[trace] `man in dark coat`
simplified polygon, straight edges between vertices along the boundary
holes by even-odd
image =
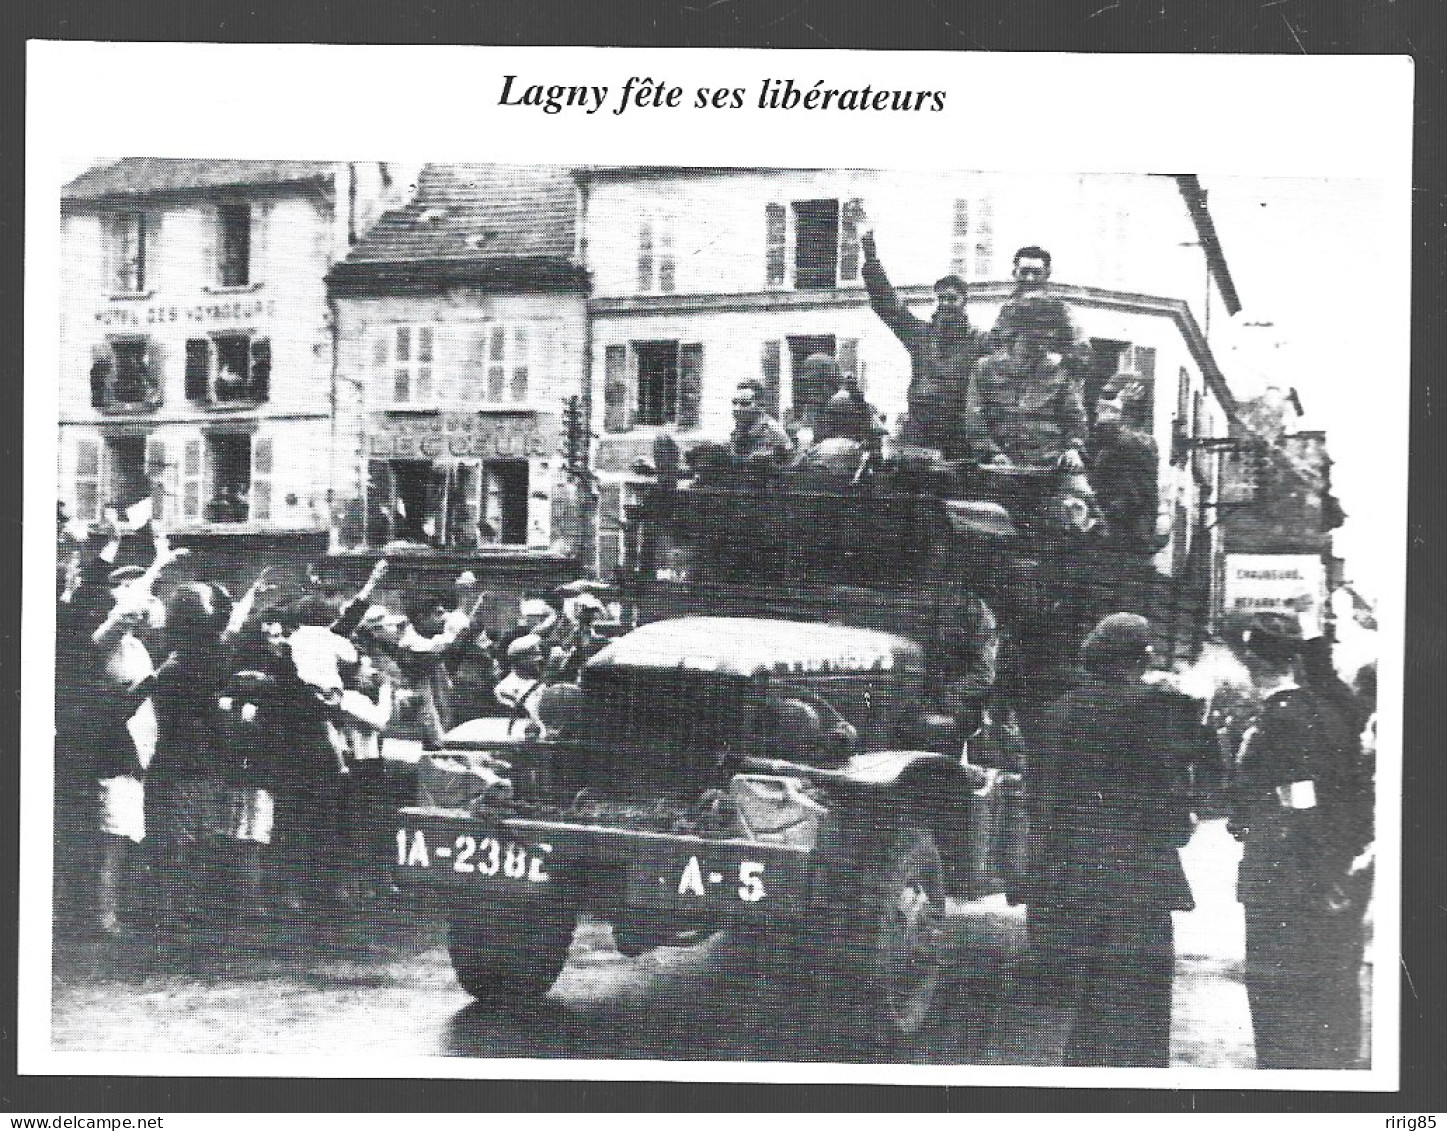
[[[862,273],[872,308],[908,351],[911,361],[911,379],[908,389],[908,419],[900,437],[903,443],[938,449],[948,458],[963,458],[967,449],[963,428],[971,374],[982,352],[982,337],[971,327],[966,310],[966,284],[956,275],[948,275],[935,282],[936,310],[928,322],[911,313],[893,289],[877,256],[873,232],[864,232],[862,239],[864,254]]]
[[[1244,905],[1246,928],[1246,981],[1259,1068],[1351,1068],[1357,1052],[1361,1017],[1356,981],[1361,959],[1363,897],[1353,894],[1353,863],[1372,838],[1371,785],[1354,727],[1326,697],[1296,682],[1292,664],[1303,642],[1295,616],[1261,612],[1232,640],[1255,680],[1262,702],[1260,714],[1241,742],[1231,829],[1244,846],[1238,872],[1237,898]]]
[[[1107,521],[1110,544],[1124,550],[1151,553],[1155,547],[1156,518],[1159,507],[1159,450],[1152,437],[1126,424],[1127,403],[1120,390],[1107,390],[1097,402],[1095,422],[1088,447],[1089,479],[1097,494],[1098,503]]]
[[[1182,769],[1206,738],[1183,695],[1142,681],[1150,665],[1152,631],[1148,620],[1119,612],[1103,619],[1080,646],[1084,679],[1044,714],[1027,777],[1031,800],[1032,879],[1028,925],[1046,1003],[1074,1017],[1064,1056],[1067,1065],[1168,1066],[1174,953],[1171,911],[1193,906],[1177,851],[1193,831]]]

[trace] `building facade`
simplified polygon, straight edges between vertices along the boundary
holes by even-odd
[[[88,523],[150,497],[156,518],[175,536],[218,561],[245,557],[261,543],[324,550],[335,524],[327,453],[332,445],[333,331],[325,287],[326,273],[385,208],[399,205],[411,190],[414,170],[401,166],[295,161],[218,161],[129,158],[82,174],[67,185],[62,195],[62,289],[59,496],[73,518]]]
[[[330,475],[342,515],[342,553],[363,558],[385,553],[394,565],[442,584],[463,567],[471,569],[493,590],[522,592],[578,570],[581,556],[581,524],[588,497],[566,464],[564,407],[586,389],[587,275],[580,263],[577,224],[578,190],[568,169],[434,164],[422,170],[416,196],[406,207],[385,215],[328,277],[338,333],[337,443]]]
[[[1146,391],[1143,422],[1161,448],[1162,530],[1170,533],[1157,568],[1173,576],[1220,551],[1211,511],[1219,484],[1219,458],[1198,441],[1226,435],[1234,403],[1209,348],[1206,326],[1241,307],[1195,177],[906,172],[846,170],[604,168],[581,171],[588,264],[592,272],[592,418],[601,488],[597,564],[606,577],[616,566],[636,478],[630,470],[665,430],[684,445],[728,436],[732,389],[743,378],[758,378],[781,416],[803,407],[795,375],[810,353],[829,352],[860,379],[871,401],[892,424],[906,408],[909,355],[869,307],[861,275],[863,230],[874,229],[881,261],[900,295],[921,318],[930,316],[934,279],[952,272],[968,281],[971,322],[988,330],[1009,294],[1013,252],[1023,245],[1044,245],[1053,255],[1053,283],[1095,346],[1100,385],[1118,372],[1137,379]]]

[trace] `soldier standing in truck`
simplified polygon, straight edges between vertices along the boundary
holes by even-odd
[[[982,337],[971,327],[966,309],[967,289],[959,275],[946,275],[935,282],[936,310],[928,322],[911,313],[894,290],[877,256],[873,230],[862,234],[864,257],[862,273],[872,308],[906,348],[911,358],[911,380],[907,391],[908,415],[900,434],[901,442],[940,450],[948,458],[961,458],[968,449],[962,427],[972,372],[982,352]]]

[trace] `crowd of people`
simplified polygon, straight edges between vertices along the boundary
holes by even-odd
[[[116,525],[93,536],[100,549],[72,548],[57,581],[57,908],[81,914],[102,936],[143,940],[183,966],[225,947],[253,948],[272,938],[281,923],[298,936],[314,933],[336,912],[363,906],[391,890],[376,844],[400,798],[382,755],[383,738],[436,750],[459,715],[492,714],[535,722],[539,687],[575,678],[584,660],[607,642],[596,627],[606,608],[587,581],[523,601],[516,625],[485,625],[489,600],[470,571],[456,578],[454,603],[377,595],[389,572],[384,559],[353,595],[337,594],[314,577],[304,589],[272,585],[265,569],[238,599],[218,583],[190,580],[157,588],[184,555],[153,522],[135,532]],[[127,554],[150,564],[115,567],[125,541]]]

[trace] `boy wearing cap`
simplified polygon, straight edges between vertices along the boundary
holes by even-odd
[[[1361,908],[1347,894],[1355,860],[1371,839],[1371,793],[1354,728],[1324,696],[1297,682],[1293,665],[1304,643],[1296,616],[1262,612],[1235,626],[1231,642],[1250,671],[1263,703],[1257,719],[1241,741],[1230,830],[1244,845],[1237,878],[1237,897],[1246,912],[1246,981],[1259,1068],[1340,1068],[1354,1065],[1361,1017],[1356,978],[1361,958]]]

